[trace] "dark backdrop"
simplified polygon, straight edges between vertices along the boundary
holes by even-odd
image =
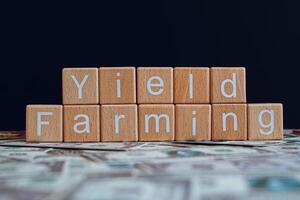
[[[61,72],[62,66],[120,66],[124,65],[213,66],[247,66],[247,96],[248,102],[282,102],[284,106],[284,122],[285,128],[299,128],[297,113],[300,113],[300,99],[298,95],[300,39],[300,9],[298,1],[251,1],[180,1],[124,1],[112,1],[104,4],[48,3],[42,1],[31,3],[26,2],[6,4],[0,3],[0,46],[1,52],[0,103],[1,109],[0,130],[14,130],[25,129],[25,105],[33,103],[61,103]]]

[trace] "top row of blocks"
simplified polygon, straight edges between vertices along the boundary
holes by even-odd
[[[246,103],[246,87],[245,68],[241,67],[214,67],[210,68],[206,67],[136,67],[102,67],[98,68],[63,68],[63,104],[100,104],[129,104],[137,103],[141,104],[164,103],[201,103]]]

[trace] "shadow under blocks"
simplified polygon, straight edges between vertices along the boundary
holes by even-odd
[[[246,71],[244,67],[121,67],[103,67],[97,68],[90,67],[86,68],[64,68],[62,72],[63,105],[27,105],[26,112],[26,142],[116,142],[129,141],[181,141],[258,140],[271,140],[283,138],[283,108],[281,103],[247,104],[246,97]]]

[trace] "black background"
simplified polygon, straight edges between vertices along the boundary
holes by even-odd
[[[19,130],[25,128],[25,106],[32,103],[45,104],[61,103],[61,70],[63,66],[126,66],[130,65],[163,66],[247,66],[247,102],[282,102],[284,106],[284,122],[285,128],[299,128],[297,115],[300,110],[300,99],[298,95],[300,38],[300,9],[298,1],[209,1],[124,1],[111,1],[105,3],[85,4],[72,2],[66,3],[24,2],[0,3],[0,55],[1,73],[0,82],[1,130]]]

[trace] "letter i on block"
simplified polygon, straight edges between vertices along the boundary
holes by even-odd
[[[174,102],[177,103],[209,103],[210,99],[210,85],[209,78],[210,76],[208,67],[176,67],[174,70]]]
[[[98,78],[98,68],[64,68],[63,71],[63,104],[97,104],[99,103],[98,86],[99,85]]]
[[[28,105],[26,108],[26,142],[63,142],[63,107],[60,105]]]
[[[100,139],[100,105],[65,105],[64,108],[64,142],[98,142]]]
[[[209,105],[189,104],[184,105],[182,104],[180,105],[176,105],[175,108],[175,140],[179,141],[190,140],[211,140],[211,106]]]
[[[271,103],[273,104],[248,104],[248,139],[251,140],[270,140],[283,139],[283,111],[282,104],[277,103],[279,104]]]
[[[139,104],[144,103],[173,103],[173,68],[169,67],[138,67],[137,71],[138,97],[138,102]]]
[[[233,68],[225,67],[214,67],[210,69],[211,71],[211,78],[210,76],[211,84],[211,103],[245,103],[246,101],[246,87],[245,68],[241,67],[231,67]]]
[[[99,70],[100,93],[100,104],[127,104],[132,103],[130,104],[136,103],[136,72],[135,67],[101,67]]]
[[[169,141],[174,140],[175,135],[174,132],[174,122],[175,118],[174,113],[174,105],[172,104],[159,104],[157,105],[150,104],[146,105],[139,105],[139,141]]]
[[[245,104],[213,104],[212,107],[212,140],[247,140],[247,105]]]
[[[137,109],[137,105],[130,105],[101,105],[101,142],[122,141],[138,141],[138,128]]]

